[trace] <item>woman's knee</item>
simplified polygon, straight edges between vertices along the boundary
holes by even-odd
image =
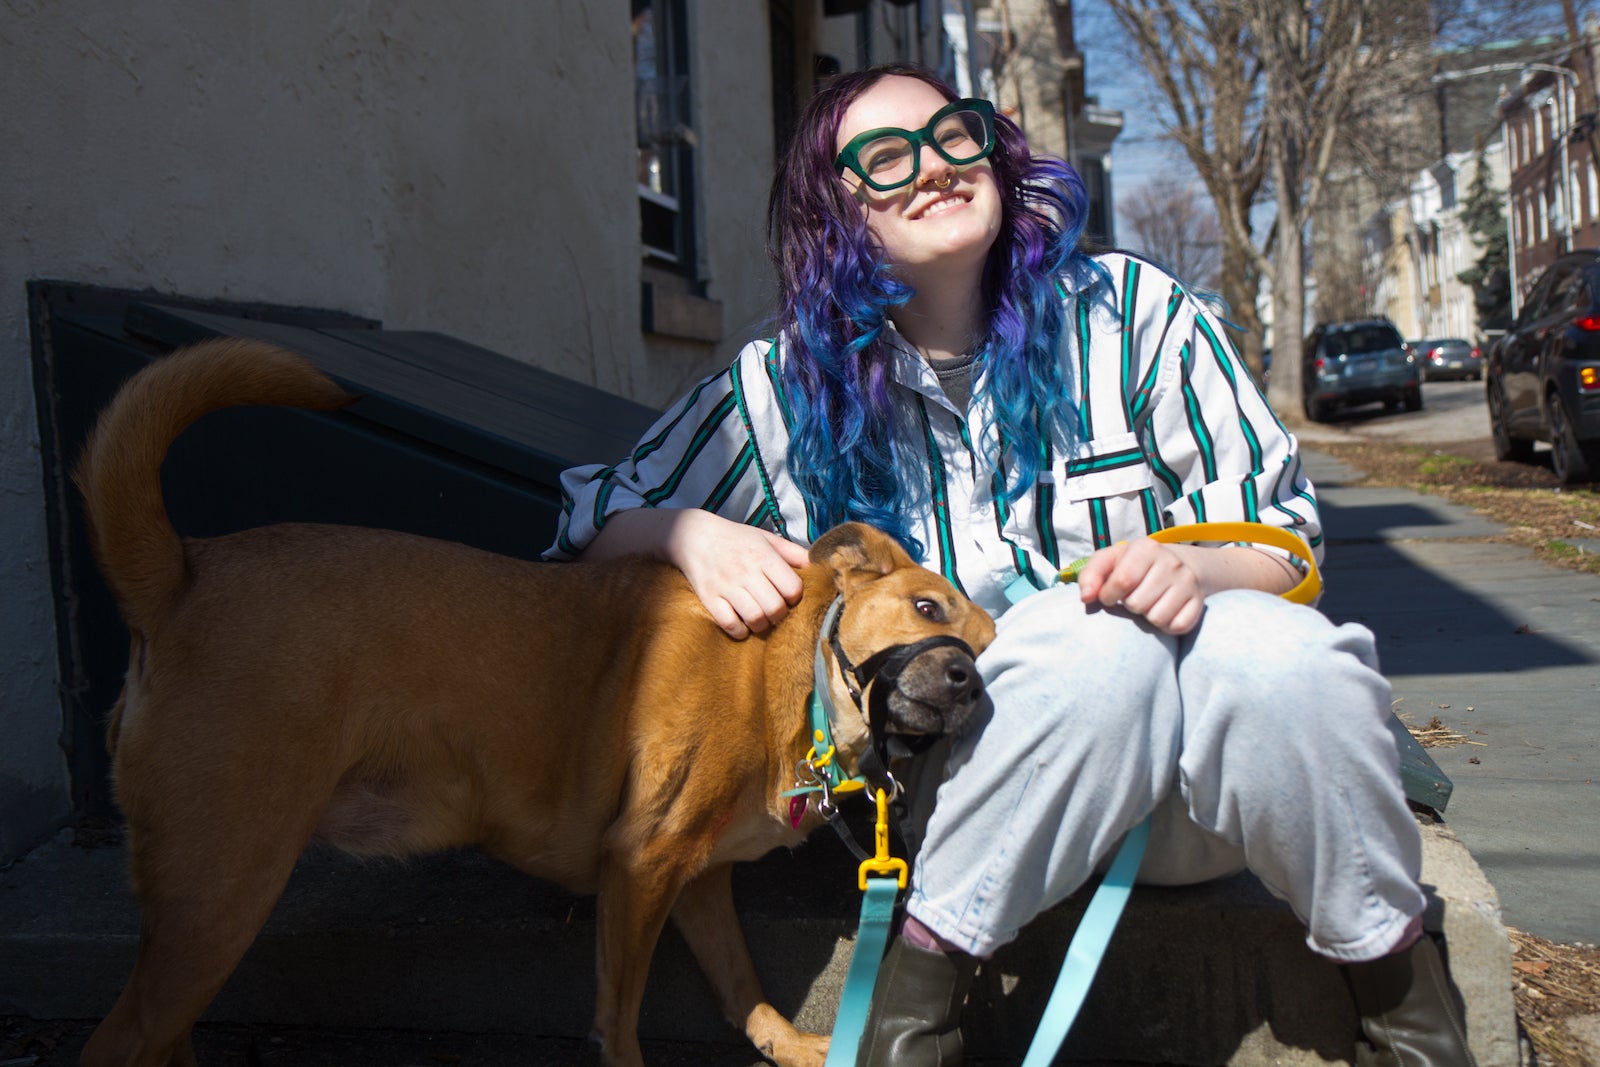
[[[995,641],[977,660],[998,721],[1015,720],[1023,729],[1045,731],[1058,727],[1081,733],[1098,732],[1102,727],[1124,738],[1142,722],[1160,716],[1163,705],[1177,713],[1177,641],[1124,613],[1085,606],[1071,587],[1037,593],[1002,616]],[[1134,707],[1141,714],[1129,716]]]
[[[1254,742],[1280,754],[1296,748],[1310,752],[1356,747],[1365,750],[1384,738],[1391,697],[1388,682],[1376,671],[1371,632],[1357,625],[1336,626],[1318,612],[1262,594],[1230,592],[1209,599],[1205,621],[1188,646],[1178,671],[1185,705],[1187,743],[1205,745],[1207,737],[1229,737],[1240,744]]]
[[[1358,693],[1368,695],[1384,683],[1378,673],[1371,632],[1356,624],[1335,625],[1318,611],[1254,591],[1232,590],[1209,597],[1201,626],[1186,640],[1181,670],[1188,676],[1206,676],[1225,681],[1236,690],[1255,690],[1251,704],[1274,703],[1300,696]]]

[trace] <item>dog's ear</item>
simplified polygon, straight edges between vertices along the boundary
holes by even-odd
[[[859,523],[845,523],[833,528],[813,543],[809,550],[809,557],[813,563],[831,569],[839,593],[848,594],[858,585],[879,579],[897,569],[915,564],[897,541],[875,528]]]

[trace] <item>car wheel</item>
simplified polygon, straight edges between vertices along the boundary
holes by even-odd
[[[1423,405],[1421,392],[1420,388],[1414,388],[1409,390],[1404,394],[1403,403],[1405,410],[1409,412],[1414,412],[1420,410]]]
[[[1326,421],[1328,414],[1328,408],[1326,404],[1313,397],[1306,397],[1304,404],[1304,413],[1309,420],[1320,423]]]
[[[1488,390],[1488,403],[1494,452],[1498,460],[1525,463],[1531,460],[1533,451],[1532,442],[1514,437],[1510,434],[1506,399],[1501,388],[1490,386]]]
[[[1591,463],[1593,448],[1586,448],[1577,438],[1559,395],[1552,393],[1548,398],[1548,425],[1552,447],[1551,456],[1552,467],[1561,485],[1570,485],[1590,481],[1596,475]]]

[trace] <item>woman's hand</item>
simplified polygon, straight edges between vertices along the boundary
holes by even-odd
[[[631,553],[644,553],[678,567],[717,625],[736,640],[764,632],[783,619],[800,598],[804,586],[795,569],[809,562],[806,549],[775,534],[697,509],[662,509],[640,508],[612,515],[580,559],[603,560]]]
[[[1109,546],[1092,554],[1076,579],[1084,602],[1120,607],[1144,618],[1163,632],[1176,635],[1188,633],[1200,622],[1205,596],[1230,588],[1251,588],[1278,594],[1291,589],[1299,576],[1283,558],[1247,547],[1164,544],[1145,537]]]
[[[1190,546],[1173,546],[1141,538],[1133,541],[1121,542],[1095,552],[1078,574],[1077,583],[1083,601],[1113,607],[1118,606],[1144,618],[1160,630],[1172,634],[1185,634],[1198,625],[1206,593],[1199,576],[1180,550]]]

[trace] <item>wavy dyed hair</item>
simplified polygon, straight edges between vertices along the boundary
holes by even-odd
[[[917,420],[894,411],[890,390],[893,356],[885,332],[891,311],[911,298],[913,290],[896,277],[882,247],[869,232],[862,209],[834,168],[838,131],[845,112],[855,100],[885,77],[904,76],[926,81],[950,101],[958,97],[936,74],[918,65],[892,64],[837,76],[808,100],[770,191],[766,246],[778,272],[782,298],[779,315],[789,346],[781,374],[793,416],[787,468],[809,502],[820,529],[848,519],[866,522],[893,534],[919,559],[925,552],[905,517],[930,497]],[[990,471],[1003,471],[1003,496],[1013,501],[1035,485],[1050,443],[1078,439],[1078,411],[1057,347],[1066,319],[1057,279],[1091,285],[1095,267],[1078,248],[1089,209],[1086,189],[1074,169],[1058,159],[1032,156],[1020,128],[997,112],[996,145],[989,159],[1003,203],[1001,228],[990,251],[982,280],[988,318],[985,341],[973,364],[975,395],[991,400],[999,429],[977,444]]]

